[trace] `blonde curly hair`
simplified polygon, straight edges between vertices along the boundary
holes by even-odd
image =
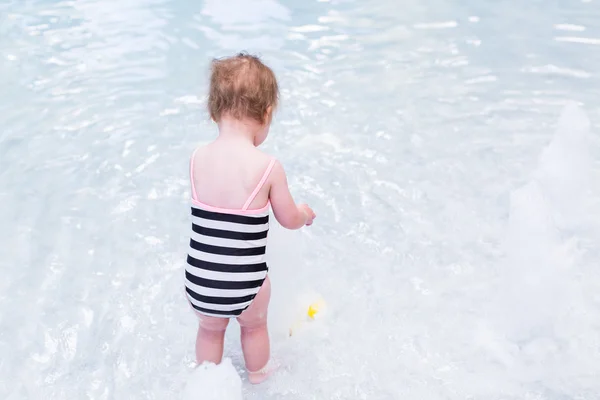
[[[208,110],[212,119],[218,123],[225,114],[237,119],[251,118],[261,124],[265,123],[265,117],[277,107],[279,95],[278,84],[274,73],[269,67],[262,63],[259,57],[244,53],[240,53],[235,56],[212,60],[209,95],[208,100]]]

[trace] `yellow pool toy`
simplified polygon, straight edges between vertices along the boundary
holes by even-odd
[[[289,330],[289,336],[291,336],[307,319],[308,316],[308,320],[314,320],[318,313],[323,309],[325,304],[322,300],[320,300],[310,304],[307,309],[305,316],[300,319],[292,325]]]

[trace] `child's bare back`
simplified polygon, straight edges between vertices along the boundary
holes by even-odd
[[[195,152],[193,161],[194,169],[193,174],[197,197],[200,202],[220,208],[231,209],[241,209],[260,181],[271,161],[270,157],[252,146],[245,143],[234,143],[218,139],[214,142],[200,148]],[[270,184],[265,184],[260,190],[249,206],[249,209],[258,209],[267,204]]]

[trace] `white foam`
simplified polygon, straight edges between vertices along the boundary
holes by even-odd
[[[226,358],[218,365],[207,363],[198,366],[192,373],[188,380],[184,391],[183,400],[242,400],[242,382],[230,359]]]
[[[543,151],[540,157],[538,167],[533,177],[540,185],[547,198],[548,204],[563,217],[567,216],[571,218],[580,212],[584,195],[591,182],[592,160],[589,152],[590,142],[590,122],[585,113],[573,103],[565,107],[560,119],[556,133],[552,141]]]
[[[583,199],[590,180],[591,165],[589,151],[589,121],[584,113],[575,105],[568,105],[563,112],[553,139],[541,153],[538,165],[529,182],[512,192],[510,198],[510,209],[506,245],[506,262],[503,267],[504,281],[501,291],[501,318],[504,322],[505,334],[514,340],[538,340],[540,335],[552,335],[559,322],[561,312],[568,312],[565,300],[572,294],[565,283],[575,279],[572,269],[577,261],[570,241],[562,234],[566,221],[572,222],[585,215]]]

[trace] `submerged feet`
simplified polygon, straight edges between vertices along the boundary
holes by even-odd
[[[278,366],[271,361],[269,361],[266,366],[261,369],[257,371],[248,371],[248,379],[251,384],[259,384],[265,381],[277,370]]]

